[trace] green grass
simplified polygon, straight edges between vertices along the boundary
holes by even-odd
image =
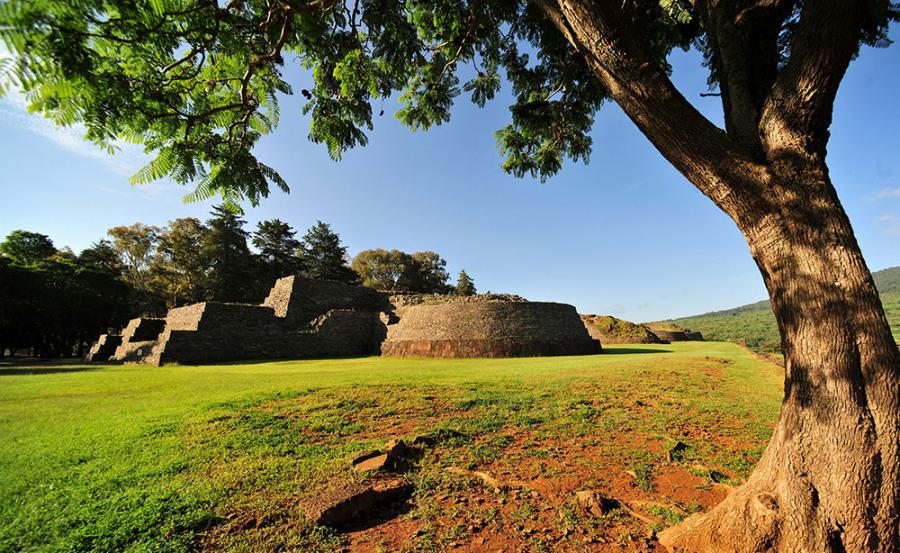
[[[757,360],[731,343],[683,343],[616,348],[601,356],[488,360],[423,360],[371,358],[190,367],[47,365],[0,368],[0,551],[185,551],[195,549],[333,551],[347,538],[303,523],[297,504],[339,478],[355,478],[346,460],[356,452],[380,446],[387,438],[451,430],[450,439],[420,460],[412,511],[407,515],[423,527],[412,550],[458,538],[459,528],[442,526],[433,498],[459,487],[441,469],[448,465],[514,471],[524,462],[546,464],[574,439],[591,446],[605,463],[638,470],[647,484],[665,455],[650,451],[649,441],[680,440],[689,446],[679,463],[687,467],[698,463],[728,473],[736,482],[745,477],[764,446],[778,413],[782,378],[773,365]],[[719,436],[733,447],[715,443],[708,435]],[[548,476],[566,469],[546,468]]]
[[[780,352],[780,337],[775,319],[768,300],[731,309],[665,321],[681,327],[701,332],[707,340],[722,341],[745,342],[747,346],[757,351],[768,352]],[[900,344],[900,266],[872,273],[895,340]]]

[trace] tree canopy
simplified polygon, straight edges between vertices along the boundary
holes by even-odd
[[[52,240],[46,235],[23,230],[15,230],[8,235],[0,245],[0,253],[15,262],[24,265],[34,264],[46,259],[57,253]]]
[[[88,342],[112,326],[122,325],[128,318],[130,288],[121,277],[120,269],[107,254],[108,242],[102,241],[77,256],[55,250],[48,236],[20,230],[11,233],[2,244],[18,246],[3,249],[4,256],[0,256],[0,357],[4,356],[7,349],[14,351],[25,349],[30,355],[55,356],[82,355]]]
[[[0,64],[5,83],[25,90],[30,107],[61,125],[83,122],[89,139],[112,150],[119,139],[140,143],[157,156],[132,179],[142,183],[165,177],[196,186],[187,198],[204,199],[219,193],[230,207],[245,198],[254,204],[274,187],[289,189],[276,170],[260,162],[251,151],[261,137],[273,131],[279,120],[279,95],[294,93],[282,72],[286,57],[295,60],[312,74],[313,86],[300,92],[306,100],[304,111],[311,115],[310,140],[325,145],[336,160],[348,149],[365,143],[375,120],[373,106],[396,94],[403,105],[395,116],[412,129],[424,129],[449,121],[453,101],[464,92],[479,107],[495,97],[505,76],[513,92],[510,123],[496,134],[506,173],[547,177],[557,172],[565,159],[587,160],[594,113],[611,94],[558,27],[543,3],[514,0],[487,1],[347,2],[331,0],[240,0],[221,2],[206,0],[66,0],[8,0],[0,5],[0,34],[13,56]],[[696,45],[706,56],[711,86],[726,85],[731,76],[723,73],[716,35],[709,34],[700,3],[665,0],[624,4],[625,25],[645,42],[652,62],[667,70],[666,56],[672,48]],[[792,39],[803,1],[779,1],[753,10],[747,26],[778,38],[758,45],[759,62],[749,77],[764,87],[790,56]],[[896,7],[888,0],[868,0],[859,35],[862,44],[885,44],[887,22],[898,17]]]
[[[474,282],[465,270],[460,270],[454,290],[455,294],[462,296],[471,296],[476,294],[477,292]]]
[[[299,273],[303,270],[301,243],[296,237],[296,233],[290,225],[278,219],[259,222],[253,234],[252,242],[260,257],[271,273],[280,276]]]
[[[448,293],[451,289],[448,283],[449,277],[446,271],[446,261],[438,254],[431,251],[417,252],[410,254],[397,250],[372,249],[359,252],[352,260],[351,267],[362,281],[363,285],[386,291],[432,293]]]
[[[357,275],[347,265],[347,248],[342,244],[339,236],[328,224],[318,220],[315,225],[311,227],[302,239],[302,261],[304,268],[304,275],[310,278],[341,281],[348,283],[355,283],[358,279]]]

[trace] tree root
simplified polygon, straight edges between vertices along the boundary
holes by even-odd
[[[720,553],[724,551],[745,552],[767,552],[777,550],[781,515],[779,501],[770,491],[748,484],[739,488],[709,512],[693,515],[681,523],[662,532],[658,536],[660,543],[673,553]]]

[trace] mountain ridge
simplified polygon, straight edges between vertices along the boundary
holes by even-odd
[[[733,308],[661,321],[703,333],[707,340],[743,342],[749,347],[758,351],[775,352],[780,351],[780,337],[769,300],[763,300]],[[900,265],[873,272],[873,277],[895,339],[900,342]]]

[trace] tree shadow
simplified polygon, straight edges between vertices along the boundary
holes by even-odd
[[[672,353],[672,350],[655,348],[651,349],[622,347],[612,347],[604,345],[603,348],[603,354],[610,354],[614,355],[621,354],[640,354],[663,353]]]
[[[7,367],[0,365],[0,377],[4,376],[25,375],[37,375],[84,372],[101,370],[101,367],[91,367],[87,366],[67,367],[52,366],[48,367],[34,366],[23,366]]]

